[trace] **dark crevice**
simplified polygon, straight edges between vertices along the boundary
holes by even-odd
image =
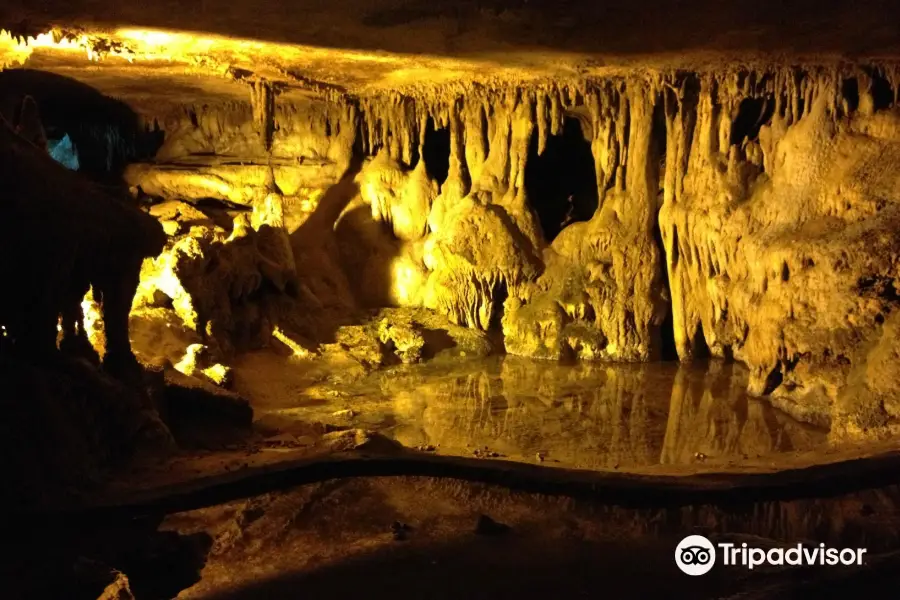
[[[849,79],[845,79],[842,84],[842,90],[841,92],[843,97],[847,102],[849,111],[851,112],[856,111],[859,105],[859,92],[858,81],[855,77]]]
[[[678,235],[677,226],[673,224],[672,229],[672,246],[670,262],[673,270],[676,268],[680,259],[680,254],[679,239]]]
[[[489,119],[489,115],[486,108],[483,107],[479,112],[481,125],[482,137],[484,141],[484,148],[485,156],[489,156],[491,145]]]
[[[450,131],[446,128],[436,129],[433,118],[429,118],[427,122],[422,153],[426,169],[430,178],[435,179],[441,186],[447,180],[449,170],[451,146]]]
[[[501,281],[495,288],[493,292],[493,304],[487,333],[495,351],[500,354],[505,354],[505,345],[502,327],[502,322],[504,311],[505,303],[509,295],[507,285],[505,281]]]
[[[774,367],[772,371],[768,374],[763,391],[764,396],[770,395],[776,389],[781,385],[784,380],[784,376],[782,372],[782,367],[780,363]]]
[[[761,127],[770,121],[774,113],[774,103],[765,98],[746,98],[740,103],[737,115],[732,124],[730,142],[733,145],[742,143],[746,139],[752,141],[757,141]]]
[[[706,340],[704,329],[702,322],[699,322],[692,341],[691,355],[694,360],[708,360],[712,355]]]
[[[500,329],[503,315],[505,301],[508,299],[508,289],[506,283],[501,281],[496,287],[493,293],[492,303],[493,301],[492,313],[490,318],[489,329],[494,330]]]
[[[666,260],[666,251],[660,226],[657,217],[653,229],[654,239],[660,256],[661,286],[667,300],[666,315],[659,327],[658,339],[659,359],[666,361],[674,361],[678,360],[677,350],[674,333],[674,325],[669,278],[668,260]],[[648,160],[651,166],[658,166],[664,163],[667,150],[667,128],[664,103],[660,97],[655,106],[651,131],[651,146]],[[661,208],[663,200],[664,174],[662,169],[658,169],[649,176],[656,178],[659,192],[657,207]],[[672,262],[673,269],[677,261],[677,245]],[[677,235],[673,236],[677,244]]]
[[[857,290],[860,295],[866,297],[874,297],[891,304],[900,304],[900,296],[894,279],[889,277],[881,276],[867,276],[859,279],[857,283]]]
[[[528,198],[539,219],[547,242],[552,241],[564,227],[573,222],[586,221],[592,217],[598,206],[598,194],[594,161],[590,143],[585,140],[579,119],[567,116],[561,135],[549,136],[543,153],[538,155],[538,136],[531,137],[525,175],[525,187]]]
[[[894,102],[894,91],[889,80],[879,71],[870,72],[871,82],[870,92],[873,98],[875,111],[884,110],[891,107]]]

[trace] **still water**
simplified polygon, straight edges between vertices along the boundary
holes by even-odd
[[[596,469],[633,469],[660,465],[721,464],[725,466],[747,460],[784,460],[788,453],[809,450],[825,444],[827,432],[798,422],[769,404],[746,395],[747,373],[741,366],[716,362],[691,366],[666,363],[634,365],[564,364],[509,357],[400,366],[361,375],[331,366],[308,368],[271,355],[250,356],[238,369],[239,390],[252,400],[258,419],[285,431],[291,421],[324,423],[334,427],[355,427],[375,431],[408,447],[455,455],[500,457],[559,466]]]

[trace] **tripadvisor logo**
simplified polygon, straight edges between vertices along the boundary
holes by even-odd
[[[692,535],[683,539],[678,545],[675,552],[675,560],[678,567],[685,573],[692,576],[703,575],[710,571],[716,562],[716,550],[712,543],[705,536]]]
[[[742,566],[748,569],[763,565],[816,566],[863,565],[863,556],[868,550],[860,548],[845,548],[841,549],[828,547],[823,543],[816,547],[810,547],[800,544],[786,548],[775,548],[765,549],[747,546],[749,544],[720,543],[715,546],[705,536],[692,535],[683,539],[675,549],[675,562],[681,571],[692,576],[707,574],[717,562],[717,555],[721,560],[721,565],[731,567]]]

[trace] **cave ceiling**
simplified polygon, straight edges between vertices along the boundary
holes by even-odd
[[[659,0],[637,2],[585,2],[550,0],[347,0],[274,2],[205,0],[146,2],[76,1],[33,3],[17,0],[0,7],[0,60],[3,64],[45,70],[72,77],[138,107],[191,103],[247,97],[246,80],[260,78],[276,83],[288,97],[328,97],[334,94],[365,94],[388,90],[418,90],[446,86],[584,78],[645,69],[698,69],[759,63],[848,62],[900,55],[900,2],[869,0],[861,3],[785,2],[768,1],[738,2]]]

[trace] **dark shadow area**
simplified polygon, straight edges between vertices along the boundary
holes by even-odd
[[[509,295],[506,281],[502,281],[495,287],[493,299],[492,313],[490,317],[488,329],[496,331],[502,329],[502,321],[505,303]]]
[[[879,70],[872,70],[869,74],[872,79],[870,90],[873,98],[875,111],[884,110],[891,107],[894,103],[895,96],[893,88],[887,77]]]
[[[745,140],[755,141],[758,137],[761,127],[768,123],[774,113],[774,103],[766,98],[745,98],[739,105],[738,114],[732,124],[730,144],[734,145],[740,144]]]
[[[166,384],[160,412],[165,415],[166,422],[180,448],[193,448],[218,449],[243,439],[250,433],[253,420],[253,411],[248,403],[240,397],[213,388],[208,391],[201,388]]]
[[[525,174],[525,186],[528,199],[538,216],[547,242],[552,242],[562,229],[570,223],[589,220],[597,209],[599,200],[594,162],[590,144],[584,137],[580,122],[577,118],[567,117],[561,135],[548,136],[544,152],[538,155],[538,136],[532,134]]]
[[[778,364],[767,376],[762,394],[764,396],[769,395],[783,383],[784,379],[784,375],[782,371],[782,365]]]
[[[296,570],[237,590],[210,594],[206,600],[241,600],[303,598],[353,598],[378,590],[378,598],[437,600],[517,598],[531,600],[589,598],[603,589],[603,596],[619,600],[655,598],[831,598],[858,597],[863,590],[876,598],[900,581],[897,556],[888,553],[877,556],[870,567],[809,567],[797,569],[767,569],[744,572],[742,577],[735,577],[733,569],[717,567],[702,577],[686,577],[675,564],[671,555],[681,536],[692,532],[685,526],[679,534],[645,535],[624,535],[619,540],[579,538],[577,531],[554,539],[514,528],[487,535],[458,533],[450,542],[418,541],[416,530],[400,541],[307,571]],[[732,541],[742,537],[704,532],[715,541]],[[764,544],[773,540],[758,538]]]
[[[549,543],[545,539],[519,535],[515,531],[493,535],[478,535],[474,533],[443,544],[431,543],[424,547],[415,542],[416,532],[411,533],[409,541],[345,559],[338,563],[306,572],[286,573],[277,579],[267,580],[237,591],[210,595],[209,600],[281,599],[305,597],[316,598],[352,598],[376,589],[379,598],[438,600],[519,598],[523,599],[584,598],[602,589],[604,596],[618,599],[663,597],[670,593],[680,573],[674,565],[655,571],[656,577],[646,577],[647,562],[633,560],[634,554],[647,552],[650,548],[632,540],[617,543],[573,540],[560,540]],[[723,577],[707,577],[688,582],[695,593],[711,593],[722,584]],[[664,555],[662,548],[654,548],[656,558]]]
[[[124,167],[129,163],[153,157],[163,140],[163,132],[158,130],[148,131],[142,125],[136,113],[125,103],[106,96],[94,88],[73,79],[52,73],[28,69],[11,69],[0,72],[0,113],[14,125],[20,118],[24,98],[29,97],[35,101],[51,152],[55,145],[69,139],[76,152],[80,171],[98,181],[109,183],[117,183]]]
[[[858,109],[860,97],[859,96],[859,91],[858,80],[855,78],[852,78],[843,80],[841,91],[842,96],[847,102],[849,110],[852,112]]]
[[[359,187],[355,180],[356,175],[361,171],[365,161],[365,156],[355,152],[350,164],[341,179],[326,191],[313,212],[307,219],[291,236],[292,244],[299,243],[307,243],[312,239],[317,239],[331,232],[335,223],[340,215],[349,204],[359,193]]]
[[[50,529],[38,523],[18,524],[10,528],[0,528],[0,533],[15,537],[17,545],[16,556],[6,560],[0,568],[4,583],[4,596],[8,598],[94,600],[100,597],[106,587],[114,582],[118,573],[126,574],[134,600],[169,600],[198,582],[214,540],[206,533],[185,535],[171,531],[158,531],[159,519],[138,519],[128,524],[98,528],[85,528],[76,523]]]
[[[441,186],[446,181],[449,171],[450,149],[450,132],[448,128],[435,129],[434,119],[428,117],[424,140],[423,157],[429,177],[437,181]]]
[[[670,304],[665,317],[659,328],[659,358],[663,361],[678,361],[677,347],[674,336],[674,328],[673,313]]]
[[[712,356],[711,352],[707,343],[702,322],[699,322],[692,341],[692,360],[709,360]]]
[[[505,281],[501,280],[495,287],[494,291],[492,311],[486,333],[494,349],[494,354],[505,355],[506,353],[505,338],[503,332],[502,321],[505,308],[505,303],[509,296],[508,287]]]
[[[393,270],[393,260],[399,255],[401,244],[394,236],[389,226],[384,223],[373,220],[371,208],[367,205],[355,207],[342,216],[334,231],[341,265],[345,272],[355,296],[362,307],[374,309],[392,305],[392,300],[394,275]]]
[[[428,359],[434,358],[438,354],[443,351],[455,348],[457,345],[455,341],[446,330],[434,329],[430,329],[426,328],[421,331],[422,336],[425,342],[423,350],[423,358]]]

